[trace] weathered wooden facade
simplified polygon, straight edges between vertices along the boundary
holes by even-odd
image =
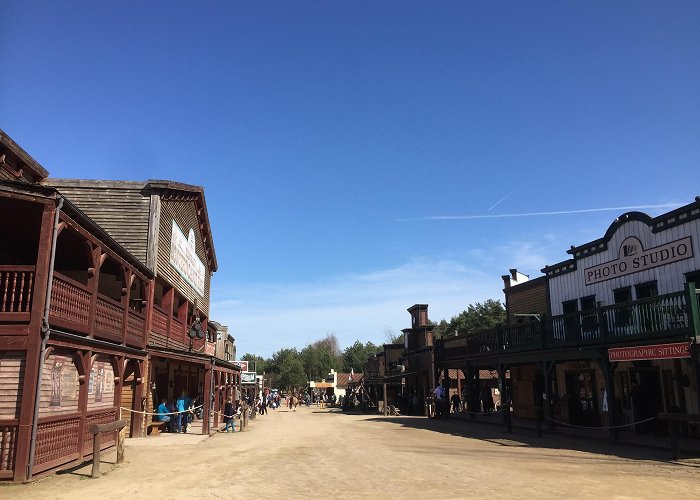
[[[21,481],[82,461],[92,454],[92,436],[87,430],[90,425],[126,419],[131,437],[143,436],[158,397],[176,398],[182,391],[198,399],[205,409],[204,434],[219,421],[217,413],[227,397],[235,397],[241,370],[228,360],[215,358],[218,323],[208,325],[210,278],[217,267],[202,188],[167,181],[113,183],[97,181],[55,181],[48,179],[48,172],[0,130],[0,338],[0,478]],[[104,435],[102,448],[114,445],[115,435]],[[202,338],[187,335],[196,326],[204,333]]]
[[[407,309],[411,317],[411,328],[403,329],[404,337],[404,350],[401,360],[404,371],[401,375],[404,385],[403,389],[409,398],[413,398],[414,393],[418,398],[418,407],[422,408],[426,397],[431,395],[437,380],[434,360],[433,333],[433,326],[428,319],[428,304],[416,304]]]
[[[0,171],[4,180],[0,181],[0,349],[0,478],[20,481],[81,460],[92,454],[92,436],[87,430],[91,424],[117,420],[120,406],[139,408],[145,361],[149,314],[145,299],[152,287],[152,273],[140,263],[73,204],[54,189],[35,184],[48,173],[4,134],[0,132]],[[132,381],[132,397],[124,400],[122,388],[129,377]],[[114,434],[105,436],[103,447],[115,442]]]
[[[145,407],[152,410],[164,399],[174,400],[183,392],[204,406],[205,419],[202,432],[208,433],[211,425],[218,426],[218,410],[226,397],[235,397],[234,387],[240,384],[240,370],[228,360],[216,359],[217,332],[214,321],[208,328],[211,278],[218,266],[207,211],[203,188],[165,180],[153,180],[145,182],[68,179],[45,179],[43,183],[53,186],[73,201],[152,271],[155,277],[152,299],[152,319],[147,349],[149,354],[147,372],[148,386]],[[207,334],[204,338],[190,338],[188,334],[196,321]],[[211,398],[204,396],[216,387],[219,394],[211,408]]]
[[[509,316],[522,319],[496,328],[437,340],[435,348],[436,369],[461,368],[472,378],[475,369],[496,369],[506,402],[511,400],[512,392],[506,373],[511,373],[514,383],[530,382],[532,392],[532,407],[542,407],[547,418],[583,426],[611,426],[644,421],[663,411],[697,413],[700,388],[699,351],[700,319],[696,289],[700,276],[699,238],[700,234],[700,200],[655,218],[636,212],[624,214],[613,223],[601,239],[569,249],[572,258],[544,269],[545,277],[510,287],[505,295],[527,309]],[[548,296],[547,315],[541,312],[542,304],[532,297]],[[472,394],[469,407],[477,406]]]

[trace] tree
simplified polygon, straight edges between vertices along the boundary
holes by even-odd
[[[288,389],[304,387],[307,385],[306,375],[304,371],[304,365],[299,352],[294,348],[286,348],[280,350],[273,354],[270,364],[269,369],[275,376],[276,384],[281,388]]]
[[[346,348],[342,355],[342,369],[344,372],[348,372],[352,369],[359,371],[363,371],[363,368],[369,358],[378,353],[381,349],[369,341],[365,344],[362,344],[358,339],[353,345]]]
[[[404,344],[404,335],[402,332],[396,333],[390,326],[385,326],[384,333],[385,338],[388,344]]]
[[[506,314],[503,304],[497,300],[489,299],[482,303],[477,303],[469,305],[467,309],[456,316],[452,317],[448,324],[444,319],[435,328],[436,334],[443,336],[457,335],[479,330],[489,329],[505,322]]]
[[[317,341],[309,345],[302,350],[301,355],[305,372],[312,378],[318,379],[325,378],[331,369],[338,369],[340,366],[340,352],[337,339],[334,334],[328,334],[325,338]]]
[[[260,356],[254,354],[246,353],[241,358],[242,361],[248,361],[255,364],[249,365],[249,367],[255,366],[255,370],[257,374],[262,374],[267,371],[271,360],[267,360]]]

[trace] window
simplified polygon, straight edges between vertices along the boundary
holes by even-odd
[[[658,295],[657,286],[657,281],[650,282],[636,285],[635,286],[635,291],[636,299],[639,300],[655,297]]]
[[[595,295],[591,295],[591,296],[584,297],[580,299],[581,311],[587,311],[595,309],[596,305],[595,300]]]
[[[623,287],[625,288],[620,288],[613,291],[614,293],[614,300],[615,304],[619,304],[632,301],[631,287]]]
[[[578,311],[578,301],[576,300],[572,300],[568,301],[562,302],[562,310],[563,314],[570,314],[574,313]]]
[[[695,285],[696,289],[700,287],[700,271],[692,271],[694,272],[687,273],[686,276],[686,283],[692,283]]]
[[[592,338],[596,338],[598,335],[598,326],[596,310],[595,295],[591,295],[580,299],[581,310],[583,314],[581,316],[582,336],[587,339]]]

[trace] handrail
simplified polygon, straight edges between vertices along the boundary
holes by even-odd
[[[54,271],[54,276],[63,281],[74,286],[75,286],[88,293],[90,293],[89,288],[85,285],[57,271]]]
[[[13,271],[22,272],[35,271],[35,266],[27,265],[0,265],[0,271]]]
[[[598,307],[593,309],[544,318],[538,322],[499,326],[487,329],[474,330],[455,336],[436,340],[435,347],[444,356],[450,356],[450,351],[464,350],[466,340],[467,355],[476,357],[504,352],[528,351],[557,348],[563,345],[592,345],[603,342],[607,339],[614,342],[619,342],[632,337],[647,337],[651,338],[655,335],[667,335],[671,333],[684,334],[690,329],[692,322],[692,308],[686,292],[680,291],[635,301]]]

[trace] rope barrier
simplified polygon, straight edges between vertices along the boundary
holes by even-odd
[[[546,417],[545,418],[550,421],[557,423],[557,424],[575,428],[588,429],[594,429],[601,430],[622,428],[651,421],[657,418],[656,416],[650,418],[632,423],[613,426],[580,426],[571,424]]]
[[[203,407],[203,404],[198,406],[182,411],[171,412],[167,413],[151,412],[141,411],[130,409],[131,408],[120,407],[120,409],[128,411],[135,413],[147,415],[155,415],[159,416],[170,415],[175,415],[180,414],[189,413]]]
[[[226,418],[234,418],[239,417],[239,419],[242,415],[242,413],[243,412],[232,415],[227,415],[222,412],[217,411],[213,411],[213,413],[218,414]]]

